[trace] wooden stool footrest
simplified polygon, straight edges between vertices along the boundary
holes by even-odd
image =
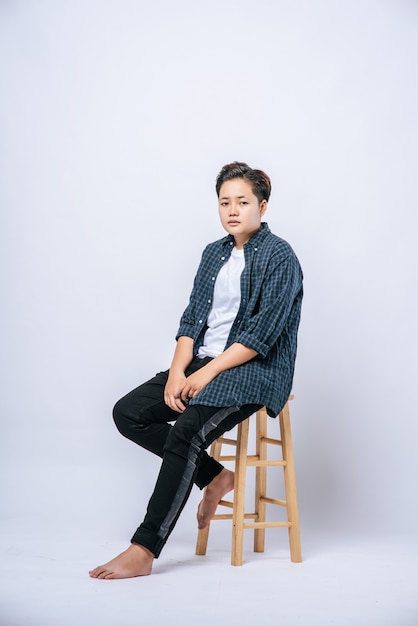
[[[270,498],[266,496],[261,496],[260,499],[261,502],[263,502],[280,506],[285,507],[287,507],[287,501],[283,500]]]
[[[230,520],[233,518],[233,514],[215,514],[212,519],[213,520]],[[257,514],[253,513],[245,513],[244,515],[244,519],[255,519],[257,518]]]
[[[221,437],[218,441],[222,444],[225,445],[237,446],[237,440]]]
[[[260,440],[261,443],[264,443],[274,445],[282,446],[282,441],[277,439],[266,437],[261,437]]]
[[[285,467],[287,464],[287,462],[283,460],[271,460],[261,459],[256,455],[249,455],[246,462],[247,466],[258,467],[269,467],[278,466]]]
[[[244,523],[243,527],[245,528],[243,529],[250,528],[256,529],[258,528],[262,529],[269,528],[291,528],[293,523],[289,522],[254,522],[252,523]]]
[[[218,504],[218,506],[222,506],[230,508],[233,508],[233,503],[229,501],[221,500]]]

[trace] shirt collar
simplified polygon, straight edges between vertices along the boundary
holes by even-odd
[[[248,242],[248,245],[254,246],[258,246],[265,238],[271,232],[268,226],[267,222],[262,222],[260,228],[251,238]],[[222,245],[233,243],[235,242],[233,235],[229,234],[222,240]]]

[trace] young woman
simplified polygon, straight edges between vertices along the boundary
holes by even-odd
[[[201,489],[208,487],[197,511],[198,528],[204,528],[216,512],[217,503],[234,487],[234,475],[206,453],[206,448],[223,433],[251,415],[264,404],[270,416],[276,416],[287,401],[292,385],[302,298],[302,272],[296,256],[287,242],[273,234],[262,219],[266,211],[271,189],[270,179],[263,171],[253,169],[244,163],[234,162],[223,167],[216,181],[220,220],[228,235],[205,248],[195,279],[189,303],[180,321],[175,352],[170,369],[157,375],[122,398],[114,407],[114,421],[123,435],[162,458],[161,469],[143,521],[134,534],[128,549],[109,562],[90,571],[90,576],[103,579],[123,578],[150,574],[154,558],[158,558],[186,502],[194,483]]]

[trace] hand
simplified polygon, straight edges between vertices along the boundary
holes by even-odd
[[[181,401],[186,402],[191,398],[195,397],[202,389],[214,379],[216,375],[211,368],[209,363],[186,378],[186,380],[181,392]]]
[[[181,395],[187,379],[184,373],[177,373],[170,371],[170,372],[164,391],[164,400],[167,405],[173,410],[180,413],[184,411],[186,407],[184,403],[182,402]]]

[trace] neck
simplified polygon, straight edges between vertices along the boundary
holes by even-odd
[[[244,245],[260,230],[261,226],[258,229],[248,235],[244,236],[234,235],[235,245],[235,247],[239,250],[243,249]]]

